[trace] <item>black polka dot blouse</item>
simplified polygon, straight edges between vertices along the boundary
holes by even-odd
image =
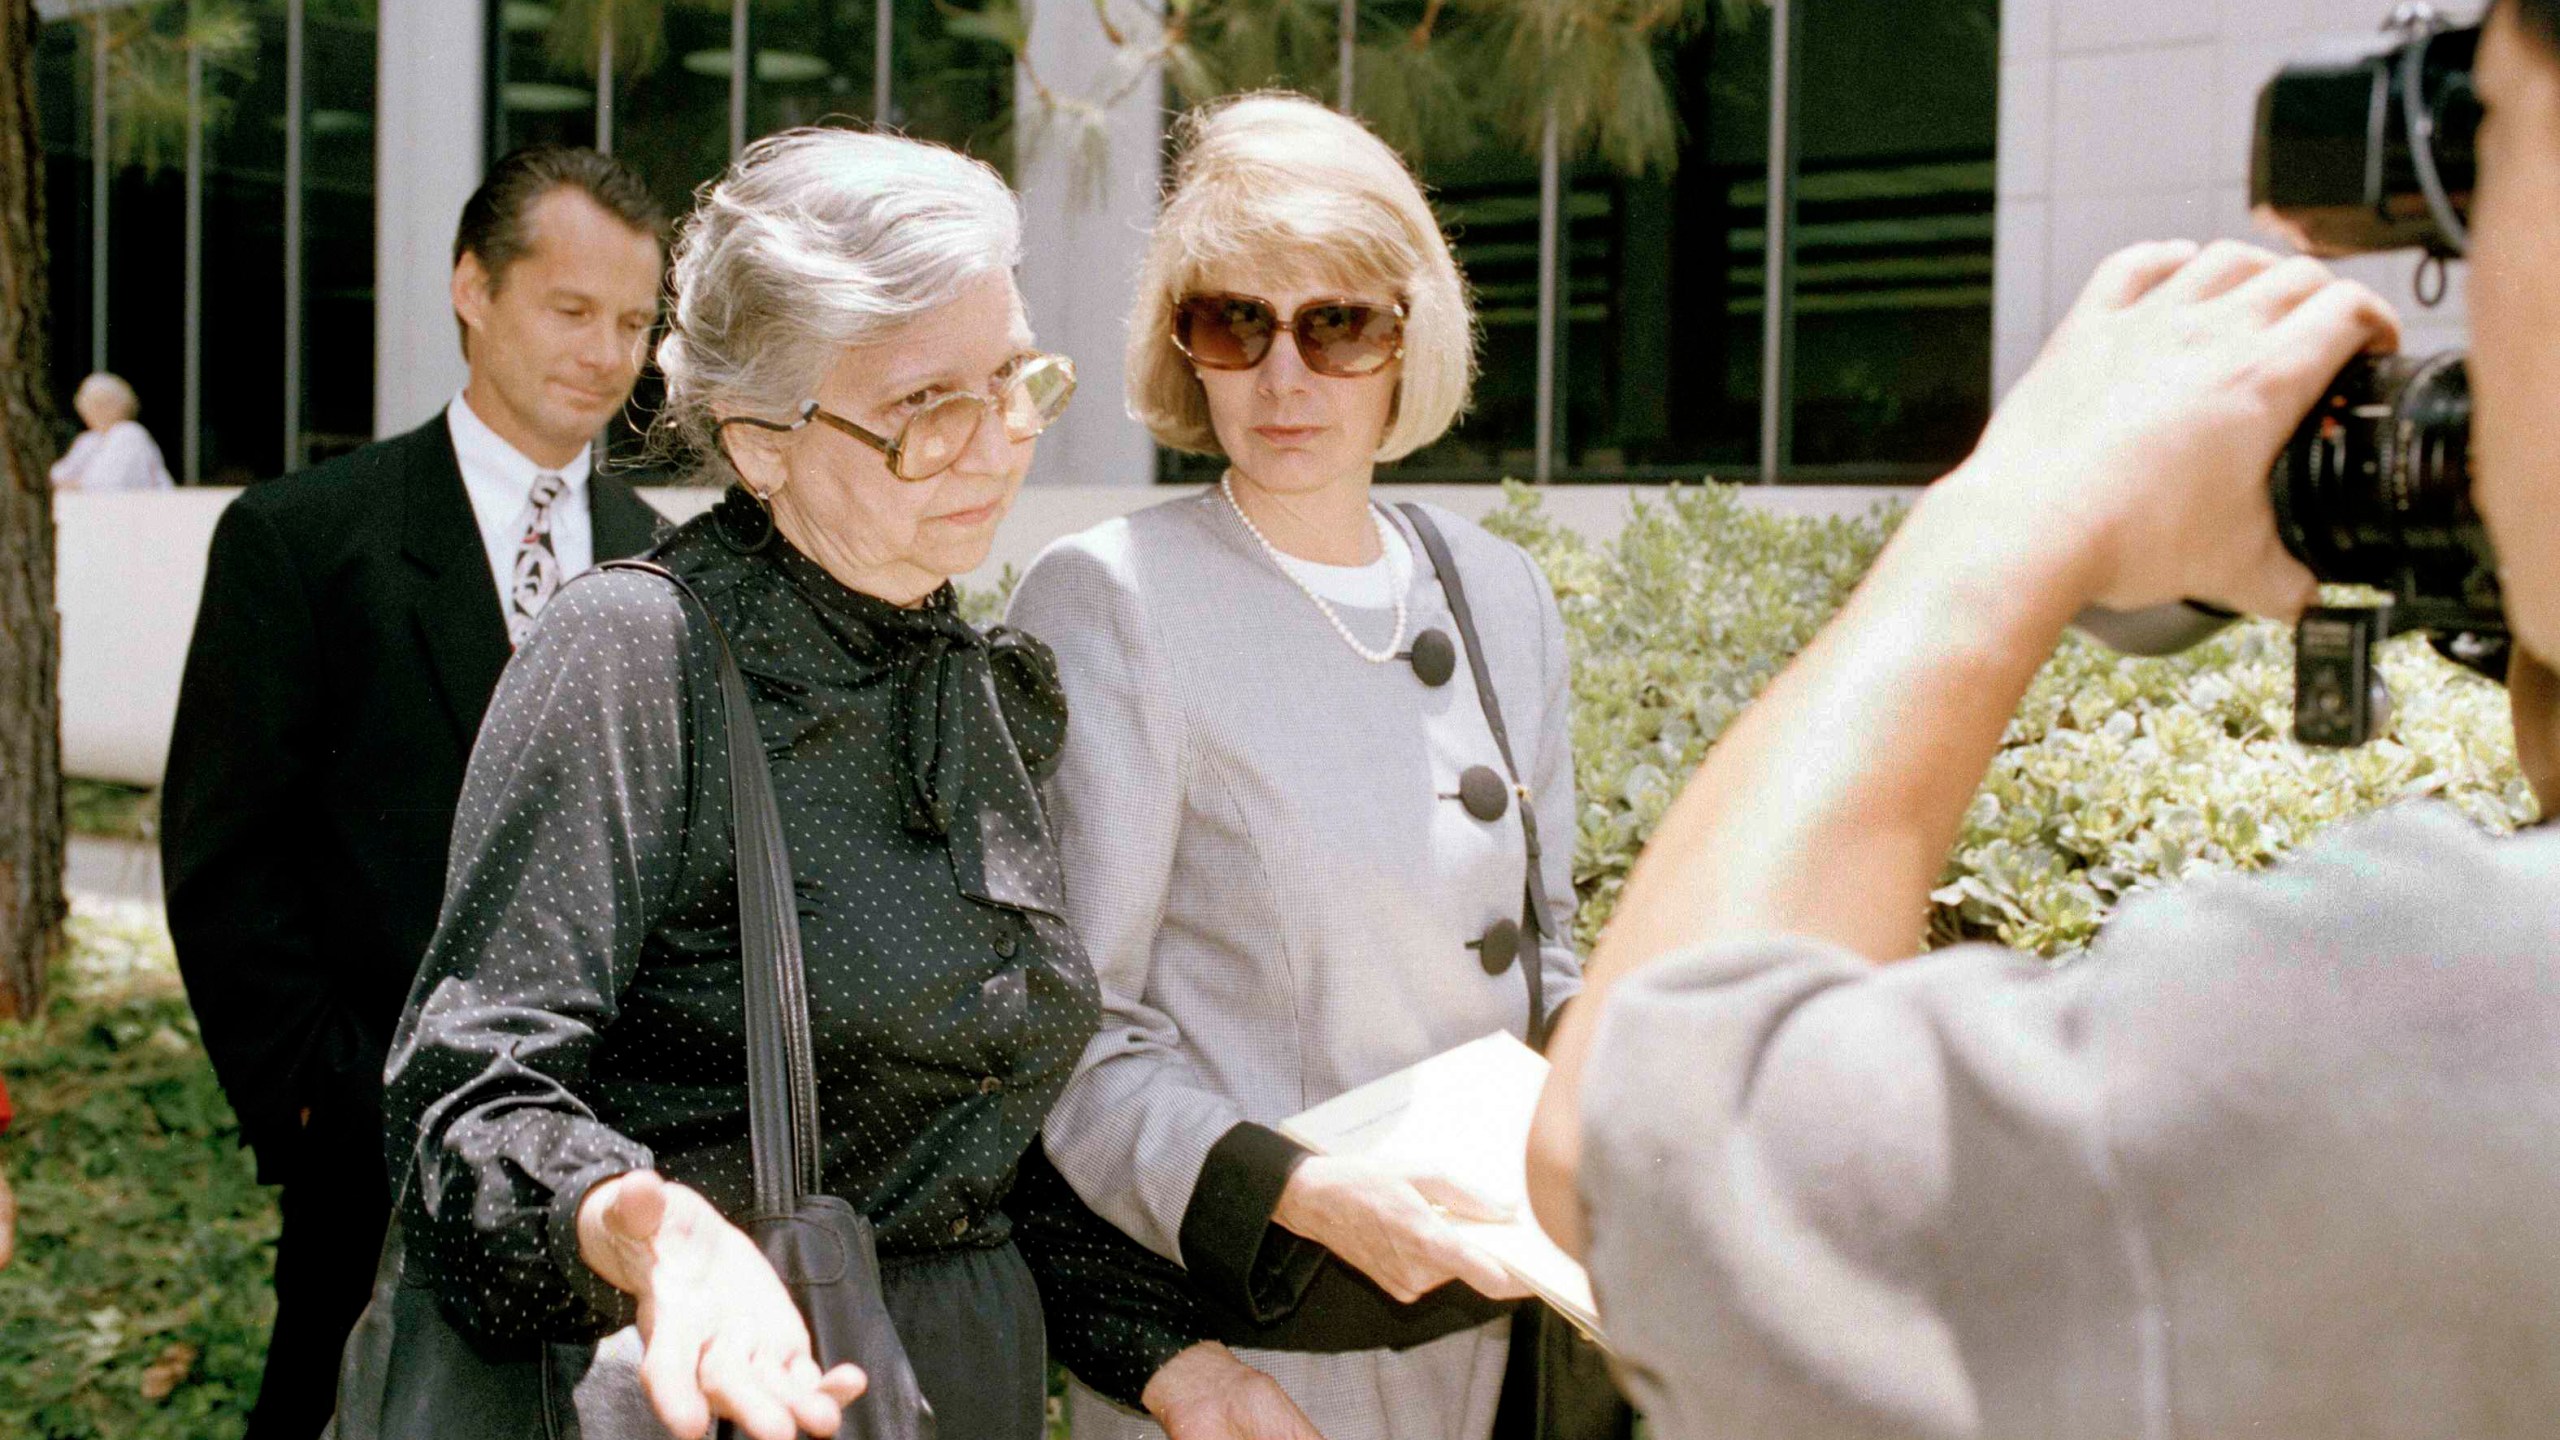
[[[1094,973],[1064,921],[1059,868],[1036,789],[1065,740],[1066,713],[1047,651],[1026,636],[976,631],[957,615],[949,587],[910,610],[847,589],[775,535],[754,500],[735,491],[668,541],[657,557],[704,596],[746,674],[782,813],[798,895],[828,1188],[872,1217],[887,1271],[907,1258],[1022,1243],[1059,1356],[1104,1393],[1132,1401],[1153,1369],[1201,1332],[1177,1270],[1083,1209],[1032,1147],[1098,1018]],[[651,1165],[737,1215],[751,1198],[741,972],[723,729],[709,632],[662,577],[599,571],[563,589],[503,678],[478,739],[457,818],[443,916],[391,1053],[386,1132],[412,1274],[434,1285],[455,1324],[484,1341],[591,1339],[629,1322],[632,1307],[577,1256],[576,1204],[601,1179]],[[1032,1149],[1031,1215],[1010,1196]]]

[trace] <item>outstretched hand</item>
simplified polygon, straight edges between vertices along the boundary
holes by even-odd
[[[638,1327],[643,1343],[641,1385],[660,1421],[680,1440],[701,1440],[716,1419],[731,1420],[757,1440],[794,1440],[799,1432],[829,1438],[839,1431],[843,1407],[862,1393],[867,1378],[850,1363],[819,1371],[804,1319],[770,1264],[748,1236],[729,1223],[698,1193],[649,1171],[633,1171],[597,1185],[579,1206],[578,1227],[581,1256],[602,1278],[638,1299]]]

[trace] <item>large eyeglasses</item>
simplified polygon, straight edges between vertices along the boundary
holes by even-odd
[[[1172,337],[1177,347],[1198,367],[1220,370],[1250,370],[1261,364],[1280,330],[1291,332],[1303,364],[1315,374],[1336,378],[1358,378],[1376,373],[1403,354],[1406,307],[1343,299],[1309,301],[1284,321],[1270,301],[1248,296],[1218,293],[1196,293],[1182,297],[1174,308]]]
[[[1077,385],[1073,361],[1059,355],[1037,355],[1024,358],[999,382],[994,394],[955,392],[935,397],[909,416],[893,437],[885,437],[823,408],[815,398],[802,402],[796,421],[785,423],[744,415],[720,419],[718,429],[737,423],[773,432],[793,433],[816,421],[869,445],[884,455],[891,473],[903,481],[927,481],[951,467],[965,452],[989,414],[996,414],[1008,439],[1019,443],[1037,437],[1063,413]]]

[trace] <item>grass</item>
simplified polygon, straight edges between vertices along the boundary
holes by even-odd
[[[33,1440],[224,1440],[241,1434],[258,1379],[272,1306],[269,1282],[277,1223],[270,1192],[262,1189],[202,1050],[157,913],[141,906],[104,907],[78,904],[49,1009],[37,1023],[0,1026],[0,1065],[20,1114],[0,1149],[20,1201],[19,1256],[0,1276],[0,1435]]]
[[[0,1152],[20,1203],[19,1258],[0,1273],[0,1436],[13,1440],[234,1440],[243,1433],[263,1362],[277,1221],[272,1192],[258,1185],[187,1008],[163,923],[152,907],[77,902],[47,1013],[38,1024],[0,1024],[0,1065],[19,1115]],[[1049,1440],[1068,1440],[1058,1377],[1053,1376]]]

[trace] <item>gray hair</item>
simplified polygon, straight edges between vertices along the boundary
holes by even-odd
[[[711,440],[716,415],[742,413],[783,420],[811,393],[845,348],[879,342],[908,322],[951,301],[960,288],[983,273],[1014,270],[1022,255],[1019,202],[993,168],[945,147],[898,137],[837,129],[801,128],[766,137],[749,146],[680,224],[671,262],[672,313],[656,359],[666,381],[666,404],[657,424],[718,469],[728,468]]]

